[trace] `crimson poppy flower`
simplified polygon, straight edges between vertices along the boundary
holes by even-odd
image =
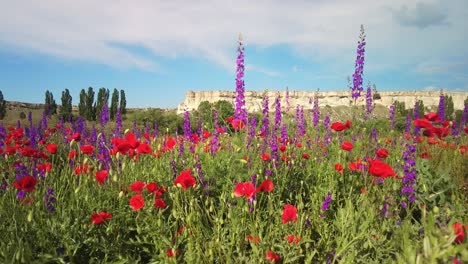
[[[144,182],[140,181],[137,181],[133,182],[130,186],[130,190],[132,190],[132,191],[137,193],[141,193],[146,184]]]
[[[133,196],[130,199],[129,203],[131,207],[132,207],[135,212],[143,207],[144,207],[144,199],[142,195],[141,194],[137,194]]]
[[[105,181],[108,176],[108,171],[104,170],[103,170],[96,172],[96,180],[97,180],[99,185],[100,185]]]
[[[290,204],[286,204],[284,207],[282,215],[282,224],[287,223],[291,221],[296,222],[297,220],[297,208],[294,206]]]
[[[431,112],[425,115],[424,116],[425,119],[430,121],[438,123],[440,120],[440,118],[438,114],[434,112]]]
[[[391,166],[388,164],[378,159],[370,159],[369,162],[369,173],[374,176],[381,178],[385,178],[389,177],[394,176],[396,175]]]
[[[468,126],[464,128],[465,133],[468,134]]]
[[[255,194],[256,190],[253,184],[254,183],[248,182],[245,183],[241,182],[239,184],[238,182],[234,190],[234,196],[239,197],[243,196],[245,195],[247,199],[249,199]]]
[[[280,256],[272,251],[270,250],[269,249],[266,253],[266,260],[270,262],[277,262],[281,260]]]
[[[417,119],[413,121],[414,126],[426,128],[424,129],[431,129],[433,126],[431,122],[425,119]]]
[[[171,248],[169,249],[167,249],[166,253],[168,257],[174,257],[180,254],[180,250],[179,249],[175,250]]]
[[[154,204],[155,208],[165,208],[167,205],[165,201],[163,199],[159,198],[155,200]]]
[[[261,159],[264,161],[269,161],[271,157],[270,154],[266,153],[264,153],[261,155]]]
[[[90,145],[82,145],[80,149],[82,153],[87,154],[92,154],[94,151],[95,147]]]
[[[211,135],[211,133],[209,131],[205,130],[204,130],[202,134],[202,136],[204,139],[208,139]]]
[[[340,173],[343,173],[344,170],[342,165],[340,163],[336,163],[334,167],[336,168],[334,169]]]
[[[47,151],[51,154],[55,154],[57,151],[57,145],[55,144],[48,144],[46,147]]]
[[[256,192],[270,192],[274,190],[274,185],[272,181],[273,180],[267,179],[263,181],[257,189]]]
[[[285,152],[286,150],[286,146],[282,144],[279,146],[279,150],[282,152]]]
[[[32,176],[28,175],[26,176],[25,176],[18,181],[14,182],[13,185],[16,188],[21,190],[25,192],[33,192],[37,183],[37,179]]]
[[[73,140],[79,142],[81,139],[81,134],[78,132],[76,132],[72,135],[71,140]]]
[[[147,189],[149,193],[151,193],[155,192],[158,188],[158,187],[157,183],[153,182],[146,184],[144,188],[146,188]]]
[[[93,213],[91,217],[92,219],[92,223],[96,225],[100,224],[112,218],[112,214],[107,212],[102,212],[104,211],[97,213]]]
[[[175,148],[174,147],[177,143],[175,139],[168,135],[165,143],[165,147],[170,150],[171,149]]]
[[[350,142],[345,141],[345,142],[342,143],[341,148],[346,151],[349,151],[353,149],[353,144]]]
[[[292,235],[290,235],[288,236],[284,239],[288,241],[288,243],[293,244],[291,243],[298,244],[299,244],[300,240],[301,242],[301,237]]]
[[[378,149],[376,152],[375,152],[378,157],[380,158],[384,158],[388,157],[389,153],[387,149],[383,148]]]
[[[71,151],[70,152],[68,155],[68,158],[71,159],[75,158],[75,157],[77,154],[76,150],[73,150]]]
[[[302,156],[303,159],[309,160],[310,159],[310,155],[307,153],[303,153]]]
[[[251,243],[258,244],[260,243],[260,237],[258,236],[254,236],[250,234],[250,235],[247,236],[247,240]]]
[[[429,138],[427,141],[428,144],[433,145],[438,143],[438,140],[434,138]]]
[[[138,146],[137,150],[139,154],[150,154],[152,153],[152,149],[147,143],[143,143]]]
[[[45,172],[50,172],[52,168],[52,164],[48,162],[43,164],[38,164],[37,167],[40,171]]]
[[[174,185],[178,187],[182,187],[184,190],[184,191],[188,188],[192,187],[192,188],[196,185],[196,181],[195,179],[191,174],[191,169],[183,170],[174,182]]]
[[[458,222],[457,222],[453,224],[452,225],[452,229],[453,229],[456,236],[456,237],[454,242],[458,244],[462,244],[464,241],[465,236],[464,227],[466,228],[467,227]]]
[[[332,123],[331,128],[333,130],[339,132],[347,129],[347,127],[343,124],[340,122],[334,122],[336,123]]]
[[[234,130],[240,130],[244,129],[245,125],[245,124],[242,120],[236,119],[234,119],[231,123],[232,126]]]

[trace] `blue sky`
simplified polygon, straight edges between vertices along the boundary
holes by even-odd
[[[94,1],[88,0],[76,1],[60,0],[26,1],[0,1],[0,88],[6,100],[43,103],[46,89],[51,91],[59,104],[62,90],[68,87],[73,97],[73,104],[77,104],[80,90],[91,86],[97,90],[101,87],[125,89],[129,107],[155,107],[174,108],[182,101],[189,90],[235,90],[235,63],[238,33],[242,32],[246,54],[246,73],[245,81],[247,90],[284,90],[286,86],[291,90],[347,90],[347,78],[354,72],[355,51],[361,23],[365,26],[367,44],[365,57],[364,82],[376,83],[378,90],[439,90],[468,91],[468,3],[464,0],[441,1],[437,0],[414,1],[410,0],[379,1],[365,0],[352,1],[338,0],[246,1],[145,1]]]

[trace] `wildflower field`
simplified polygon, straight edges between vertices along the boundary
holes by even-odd
[[[395,108],[390,107],[388,118],[375,119],[370,108],[350,107],[349,119],[333,120],[318,108],[319,98],[314,98],[314,110],[308,112],[297,106],[295,116],[284,113],[278,96],[271,112],[267,97],[261,121],[245,110],[243,94],[243,49],[239,48],[236,108],[233,117],[221,120],[215,111],[210,120],[195,120],[188,111],[184,116],[184,129],[178,133],[157,128],[154,124],[136,124],[132,127],[123,127],[119,114],[111,124],[102,110],[100,126],[92,126],[79,117],[71,122],[54,122],[45,115],[39,123],[20,122],[15,126],[0,126],[0,222],[0,263],[7,263],[357,263],[459,263],[468,260],[468,248],[466,243],[468,150],[467,104],[461,123],[455,123],[444,116],[443,95],[439,112],[419,113],[417,108],[408,116],[404,131],[395,129]],[[362,80],[363,44],[358,49],[357,69],[352,99],[361,96]]]

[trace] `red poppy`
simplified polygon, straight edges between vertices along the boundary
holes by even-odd
[[[209,138],[211,135],[211,133],[209,131],[205,130],[204,130],[202,134],[202,137],[205,139]]]
[[[70,159],[73,159],[76,155],[77,154],[76,150],[72,150],[68,155],[69,160]]]
[[[71,140],[73,140],[79,142],[81,139],[81,134],[78,132],[76,132],[72,135]]]
[[[378,157],[380,158],[384,158],[388,157],[389,153],[387,149],[383,148],[378,149],[376,152],[375,152]]]
[[[257,236],[248,235],[247,238],[248,241],[255,244],[259,244],[260,242],[260,238],[261,237]]]
[[[464,227],[466,228],[467,227],[458,222],[457,222],[453,224],[452,225],[452,229],[453,229],[456,236],[456,237],[454,242],[458,244],[462,244],[464,241],[465,236]]]
[[[167,138],[167,139],[165,143],[165,147],[170,150],[171,148],[172,150],[177,143],[175,139],[168,135]]]
[[[108,171],[104,170],[96,172],[96,180],[97,180],[99,185],[100,185],[105,181],[108,176]]]
[[[431,112],[429,113],[425,115],[424,114],[424,118],[430,121],[432,121],[438,123],[440,120],[440,118],[438,114],[434,112]]]
[[[353,144],[350,142],[345,141],[345,142],[342,143],[341,148],[346,151],[349,151],[353,149]]]
[[[332,123],[331,128],[333,130],[338,132],[341,131],[346,130],[346,126],[340,122],[334,122],[336,123]]]
[[[45,172],[50,172],[52,168],[52,164],[48,162],[43,164],[38,164],[37,167],[40,171]]]
[[[431,122],[425,119],[417,119],[413,121],[414,126],[421,127],[428,129],[431,129],[433,126]]]
[[[194,177],[191,174],[191,169],[187,169],[187,170],[182,171],[178,177],[176,179],[174,183],[174,185],[178,187],[182,187],[184,190],[184,191],[188,188],[192,187],[192,188],[196,185],[196,181]]]
[[[288,236],[284,239],[288,241],[288,243],[300,244],[298,243],[301,241],[301,237],[292,235],[290,235]]]
[[[137,194],[133,196],[130,199],[129,203],[131,207],[132,207],[134,211],[136,211],[140,209],[144,206],[144,199],[142,195],[141,194]]]
[[[163,199],[159,198],[155,200],[154,204],[155,208],[165,208],[167,205],[165,201]]]
[[[96,225],[100,224],[112,218],[112,214],[110,213],[104,212],[100,212],[98,213],[93,213],[91,217],[92,219],[92,223]]]
[[[438,142],[438,140],[434,138],[429,138],[427,141],[428,144],[433,145],[437,144]]]
[[[282,152],[285,152],[286,150],[286,146],[282,144],[282,145],[279,146],[279,150]]]
[[[232,126],[234,130],[240,130],[244,129],[245,125],[245,124],[242,120],[236,119],[234,119],[231,123]]]
[[[274,185],[272,181],[273,180],[267,179],[263,181],[257,189],[256,192],[270,192],[274,190]]]
[[[290,204],[286,204],[284,207],[282,215],[282,224],[287,223],[291,221],[296,222],[297,220],[297,208],[294,206]]]
[[[130,190],[132,190],[132,191],[137,193],[141,193],[146,184],[144,182],[140,181],[137,181],[133,182],[130,186]]]
[[[270,250],[269,249],[266,253],[266,260],[270,262],[277,262],[281,260],[280,256],[272,251]]]
[[[55,144],[48,144],[46,147],[47,151],[51,154],[55,154],[57,151],[57,145]]]
[[[13,185],[16,188],[26,192],[33,192],[37,183],[37,179],[32,176],[28,175],[26,176],[25,176],[18,181],[14,182]]]
[[[91,154],[93,153],[95,148],[93,147],[95,146],[87,145],[83,145],[82,147],[81,145],[81,149],[80,147],[82,153],[87,154]]]
[[[247,199],[249,199],[255,194],[256,190],[252,182],[244,182],[246,183],[240,182],[239,184],[238,182],[233,192],[235,197],[240,197],[245,195]]]
[[[342,165],[340,163],[336,163],[334,167],[336,168],[334,169],[340,173],[343,173],[344,170]]]
[[[468,134],[468,126],[464,128],[465,133]]]
[[[150,154],[152,153],[152,149],[147,143],[143,143],[139,145],[137,149],[137,152],[141,154]]]
[[[303,153],[302,156],[303,159],[309,160],[310,159],[310,155],[307,153]]]
[[[374,176],[381,178],[385,178],[389,177],[394,176],[396,175],[391,166],[384,162],[380,160],[376,159],[370,159],[369,162],[369,173]]]
[[[264,161],[269,161],[271,157],[270,154],[266,153],[264,153],[261,155],[261,159]]]
[[[167,256],[170,257],[174,257],[178,255],[179,255],[180,251],[179,249],[175,250],[171,248],[172,249],[168,249],[166,252]]]
[[[76,167],[74,171],[75,175],[83,174],[87,174],[88,173],[89,165],[87,164],[85,165],[80,165]]]

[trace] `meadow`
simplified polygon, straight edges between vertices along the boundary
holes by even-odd
[[[282,111],[277,97],[275,111],[249,115],[246,122],[233,117],[221,118],[214,111],[211,120],[203,120],[188,112],[184,116],[184,129],[176,133],[147,123],[123,127],[121,121],[109,122],[105,118],[92,126],[78,117],[72,122],[57,121],[44,116],[40,121],[22,120],[15,125],[0,127],[1,175],[0,204],[0,263],[269,263],[460,263],[468,258],[468,252],[465,240],[467,213],[468,129],[464,124],[454,125],[436,113],[420,113],[418,118],[409,115],[403,131],[396,129],[391,109],[387,118],[367,117],[364,108],[350,107],[349,119],[333,120],[318,109],[307,113],[298,108],[293,116]]]

